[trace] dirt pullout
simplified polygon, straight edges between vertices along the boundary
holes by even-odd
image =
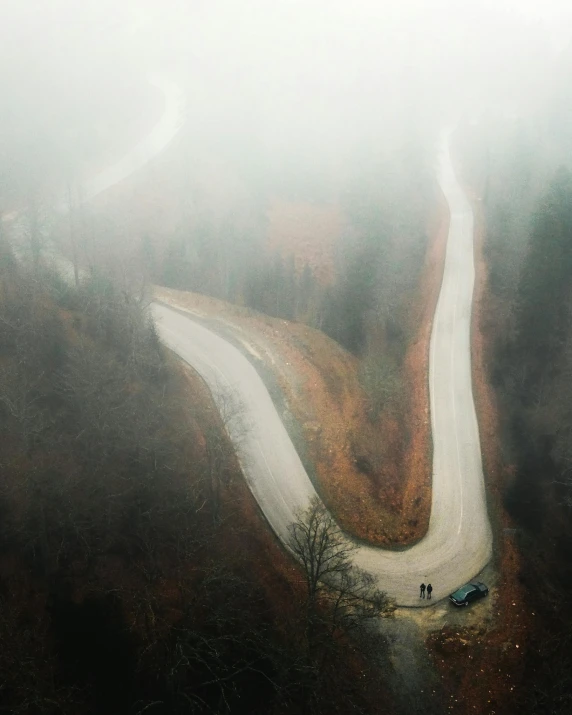
[[[527,637],[534,624],[535,615],[525,601],[525,595],[518,577],[521,567],[520,556],[515,542],[510,519],[503,507],[501,494],[503,482],[512,468],[503,462],[500,438],[500,425],[495,394],[489,381],[487,367],[490,362],[493,337],[484,327],[491,323],[489,318],[491,307],[487,292],[488,270],[483,254],[485,235],[485,223],[481,205],[470,188],[464,187],[472,202],[475,218],[475,263],[476,275],[472,324],[472,357],[473,387],[483,455],[483,464],[489,499],[489,511],[495,538],[495,566],[499,573],[492,597],[491,621],[488,625],[475,623],[446,628],[430,637],[428,643],[445,690],[449,695],[448,711],[462,715],[473,713],[508,715],[514,712],[514,701],[524,669]]]
[[[154,296],[166,303],[190,312],[208,322],[214,329],[230,332],[250,357],[270,370],[281,390],[285,404],[279,404],[279,411],[293,415],[295,427],[286,418],[286,423],[320,495],[345,529],[356,537],[377,545],[410,544],[422,537],[427,530],[431,500],[431,444],[428,385],[428,356],[432,320],[441,282],[448,227],[448,213],[443,199],[431,225],[431,239],[419,288],[413,302],[415,337],[408,351],[404,371],[404,383],[410,390],[404,408],[405,417],[401,421],[393,414],[386,414],[375,424],[368,419],[368,403],[358,378],[359,361],[320,332],[301,324],[268,317],[250,310],[198,294],[157,287]],[[380,466],[374,475],[363,446],[370,445]]]

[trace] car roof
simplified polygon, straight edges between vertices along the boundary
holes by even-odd
[[[460,598],[466,597],[468,593],[476,590],[483,591],[487,590],[487,586],[481,582],[475,582],[466,583],[450,595]]]
[[[466,597],[468,593],[475,590],[474,585],[469,583],[461,587],[451,594],[453,597],[457,598],[462,599]]]

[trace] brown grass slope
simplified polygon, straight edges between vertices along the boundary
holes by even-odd
[[[215,330],[230,331],[249,356],[272,373],[288,408],[294,416],[301,435],[291,431],[306,463],[315,476],[317,489],[345,529],[357,537],[379,545],[414,543],[426,532],[430,512],[431,490],[430,461],[431,457],[428,382],[428,356],[432,319],[440,286],[448,226],[446,209],[443,201],[435,213],[430,230],[431,239],[419,288],[412,300],[411,312],[416,329],[405,359],[403,380],[406,390],[402,404],[388,408],[375,423],[368,417],[368,401],[359,380],[359,361],[320,332],[301,324],[275,319],[206,296],[156,287],[155,296],[162,301],[189,311],[207,320]]]

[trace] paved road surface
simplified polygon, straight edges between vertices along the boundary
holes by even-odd
[[[419,606],[418,583],[432,582],[435,602],[478,573],[491,558],[492,540],[486,507],[478,429],[472,393],[470,358],[470,320],[474,277],[473,254],[473,217],[471,208],[454,175],[448,150],[444,147],[440,159],[440,183],[450,207],[451,218],[443,282],[436,311],[430,346],[430,377],[431,413],[434,449],[432,511],[427,535],[421,542],[405,551],[391,551],[361,545],[357,552],[356,563],[377,576],[380,586],[402,606]],[[287,529],[300,509],[305,508],[315,491],[262,381],[251,364],[239,351],[215,334],[185,316],[162,305],[153,304],[153,312],[163,341],[199,372],[208,383],[215,396],[230,391],[240,394],[251,429],[240,444],[239,455],[249,485],[268,521],[281,540],[287,539]]]

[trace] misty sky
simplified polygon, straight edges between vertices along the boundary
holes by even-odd
[[[523,103],[540,102],[553,74],[553,53],[568,44],[572,25],[572,10],[568,3],[551,0],[405,1],[351,0],[143,0],[121,3],[104,0],[3,0],[0,4],[0,80],[5,87],[0,112],[1,131],[12,131],[24,145],[26,132],[44,137],[60,132],[57,152],[69,141],[89,143],[91,133],[81,126],[98,113],[111,117],[134,82],[142,82],[149,71],[169,72],[186,90],[195,126],[232,137],[249,132],[277,150],[277,157],[295,143],[300,152],[319,152],[336,140],[341,144],[407,124],[449,121],[460,113],[476,114],[493,106],[516,112]]]
[[[429,93],[446,94],[449,100],[453,94],[459,106],[482,105],[485,96],[493,101],[530,93],[530,85],[541,85],[547,57],[567,42],[572,24],[572,11],[561,1],[534,2],[530,0],[427,1],[321,0],[223,0],[190,4],[181,0],[167,5],[138,4],[135,14],[141,37],[149,38],[144,53],[151,45],[162,48],[165,55],[184,57],[213,85],[275,105],[275,113],[293,119],[291,112],[284,113],[284,103],[298,102],[300,110],[328,97],[327,112],[337,100],[371,102],[373,93],[413,94],[427,103]],[[392,96],[378,99],[387,105],[393,105]]]
[[[198,67],[205,62],[211,71],[247,68],[260,83],[267,77],[285,76],[304,85],[306,74],[334,87],[356,81],[356,73],[400,67],[443,71],[448,62],[469,66],[476,56],[487,68],[492,61],[504,66],[520,59],[524,45],[551,43],[560,46],[571,36],[572,10],[564,0],[475,0],[441,0],[430,2],[423,0],[352,0],[229,0],[199,1],[177,0],[113,3],[108,0],[2,0],[0,11],[0,52],[13,74],[41,72],[44,65],[72,69],[75,62],[81,67],[90,61],[90,55],[113,57],[122,47],[126,54],[134,50],[126,36],[137,35],[138,59],[143,63],[146,55],[156,61],[162,53],[177,52],[186,58],[195,57]]]
[[[561,47],[571,34],[572,10],[564,0],[478,0],[471,2],[460,0],[384,0],[224,0],[204,1],[174,0],[113,3],[108,0],[2,0],[0,12],[0,54],[5,74],[8,66],[12,76],[46,73],[46,68],[71,74],[97,62],[110,68],[121,51],[143,64],[160,62],[167,57],[184,60],[188,70],[224,76],[228,82],[258,93],[270,89],[269,85],[278,82],[289,92],[295,86],[302,97],[364,85],[371,77],[391,76],[402,83],[416,76],[422,85],[440,74],[446,83],[464,78],[466,85],[484,76],[493,82],[509,68],[523,72],[523,58],[534,56],[547,45]]]

